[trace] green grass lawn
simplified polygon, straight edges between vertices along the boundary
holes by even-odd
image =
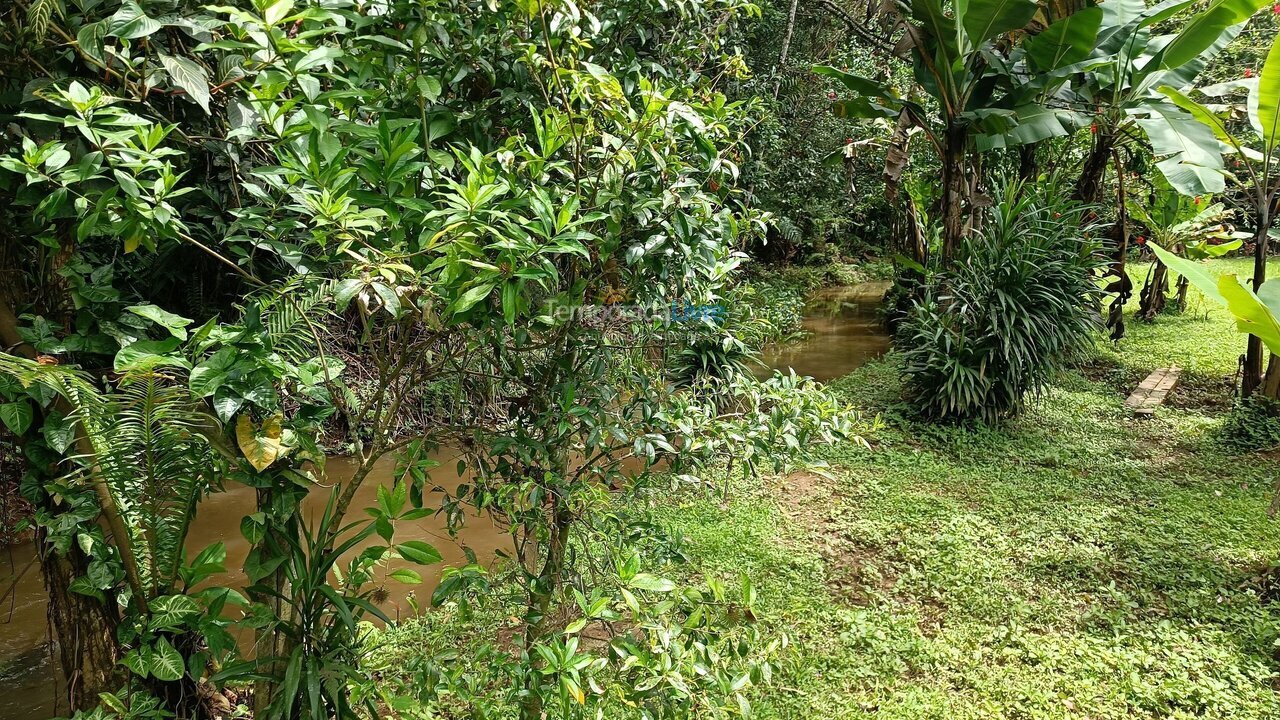
[[[1280,718],[1280,576],[1267,573],[1280,554],[1280,526],[1265,514],[1280,465],[1272,454],[1235,451],[1223,441],[1232,392],[1223,379],[1232,375],[1245,342],[1221,312],[1200,300],[1186,314],[1161,316],[1155,324],[1129,323],[1129,337],[1114,347],[1102,340],[1095,359],[1066,374],[1022,416],[992,430],[916,423],[898,403],[899,374],[892,356],[835,382],[832,389],[884,424],[866,434],[870,449],[851,442],[827,450],[828,472],[738,480],[727,502],[696,495],[658,511],[685,536],[702,571],[732,577],[746,570],[760,590],[760,615],[771,632],[786,632],[791,641],[772,684],[755,692],[755,714],[768,718]],[[1151,369],[1172,364],[1185,368],[1187,381],[1151,421],[1133,420],[1122,405],[1126,393]],[[1216,266],[1248,275],[1244,261],[1221,261]]]

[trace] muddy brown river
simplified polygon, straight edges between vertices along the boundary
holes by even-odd
[[[0,549],[0,701],[0,720],[46,720],[66,713],[63,685],[49,634],[46,613],[46,597],[33,545],[27,543]],[[827,289],[818,293],[806,307],[804,325],[809,337],[796,343],[767,348],[762,360],[772,369],[788,369],[826,381],[842,376],[887,350],[889,341],[876,319],[876,308],[888,287],[886,282]],[[422,539],[439,549],[444,562],[433,566],[415,568],[422,574],[423,584],[409,587],[386,577],[400,565],[393,563],[379,569],[389,597],[380,607],[392,619],[412,614],[405,597],[413,591],[425,607],[444,569],[467,563],[465,550],[470,549],[481,563],[490,564],[500,549],[512,551],[512,539],[506,528],[485,517],[470,517],[455,538],[448,534],[443,517],[433,516],[397,525],[396,540]],[[252,488],[231,486],[203,501],[187,542],[192,554],[219,540],[227,547],[227,568],[239,569],[249,549],[239,530],[241,518],[254,511],[255,494]],[[394,463],[389,457],[377,465],[359,491],[352,510],[376,505],[377,487],[392,483]],[[454,471],[455,456],[443,451],[432,477],[433,484],[451,489],[461,481]],[[330,478],[347,478],[351,471],[351,462],[338,457],[328,462],[327,472]],[[318,491],[304,503],[303,512],[310,518],[322,511],[328,492]],[[243,587],[245,578],[237,570],[213,579],[222,586]],[[366,543],[382,542],[376,536]]]
[[[889,348],[889,339],[878,318],[878,307],[891,283],[887,281],[877,281],[848,286],[828,288],[818,292],[808,303],[804,312],[803,328],[808,335],[798,342],[768,346],[761,357],[769,370],[792,368],[797,374],[825,382],[844,376],[866,362],[883,354]]]

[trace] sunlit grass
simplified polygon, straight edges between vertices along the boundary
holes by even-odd
[[[887,423],[869,436],[871,451],[852,442],[828,449],[831,475],[736,480],[729,501],[693,495],[658,512],[687,536],[697,570],[727,576],[749,571],[760,589],[762,622],[792,639],[781,674],[754,694],[758,716],[772,718],[1279,718],[1277,640],[1280,636],[1280,589],[1265,571],[1280,554],[1280,529],[1265,513],[1280,466],[1267,455],[1235,453],[1219,441],[1232,392],[1220,379],[1233,373],[1245,341],[1221,311],[1199,300],[1186,314],[1161,316],[1153,325],[1130,320],[1128,337],[1115,346],[1101,340],[1096,360],[1064,377],[1023,416],[994,429],[919,424],[896,402],[900,371],[891,357],[833,383],[835,391]],[[1122,405],[1127,388],[1151,369],[1172,364],[1188,369],[1189,380],[1153,420],[1134,420]],[[1247,276],[1246,260],[1214,263]],[[1146,267],[1134,266],[1138,286]]]

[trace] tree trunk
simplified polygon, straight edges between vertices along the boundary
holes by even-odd
[[[1266,372],[1259,392],[1265,397],[1273,401],[1280,400],[1280,357],[1272,353],[1269,358]]]
[[[265,661],[265,667],[259,665],[259,669],[271,677],[255,681],[253,688],[253,713],[255,718],[269,718],[268,708],[283,677],[284,668],[279,659],[287,656],[292,650],[282,629],[278,627],[255,628],[254,646],[257,652],[256,661]],[[277,496],[281,491],[271,487],[257,489],[257,509],[269,519],[262,541],[254,549],[265,556],[272,552],[288,552],[291,545],[289,535],[297,536],[297,506],[287,520],[277,520],[280,502]],[[282,625],[290,621],[292,607],[280,598],[287,597],[287,581],[284,568],[286,561],[257,583],[269,587],[274,593],[250,591],[249,596],[253,601],[265,604]]]
[[[1255,293],[1266,280],[1267,247],[1269,238],[1268,232],[1270,221],[1270,197],[1263,189],[1257,201],[1254,257],[1253,288]],[[1249,397],[1257,390],[1262,381],[1262,366],[1263,348],[1261,340],[1255,335],[1249,334],[1242,376],[1241,397]]]
[[[524,649],[531,659],[537,657],[533,649],[536,643],[546,635],[551,602],[563,583],[565,568],[565,559],[572,519],[572,514],[563,500],[557,499],[545,562],[539,575],[530,587],[526,611]],[[526,680],[526,695],[521,704],[521,720],[542,720],[542,711],[539,672],[531,672]]]
[[[1189,283],[1188,279],[1184,276],[1179,275],[1176,285],[1176,300],[1178,312],[1185,312],[1187,309],[1187,302]]]
[[[789,55],[789,51],[794,31],[795,24],[798,5],[798,0],[792,0],[790,4],[787,23],[785,27],[779,59],[779,67],[785,66]]]
[[[1039,169],[1036,152],[1038,143],[1030,143],[1019,146],[1019,166],[1018,175],[1020,180],[1024,182],[1032,182],[1037,179]]]
[[[1114,143],[1114,139],[1109,135],[1095,135],[1093,145],[1085,161],[1076,185],[1074,196],[1079,201],[1094,205],[1100,204],[1102,198],[1106,167],[1111,160]]]
[[[117,672],[117,653],[116,634],[119,618],[107,605],[93,598],[70,591],[71,582],[83,575],[86,563],[76,546],[71,547],[66,555],[59,555],[49,543],[43,529],[37,529],[36,538],[45,587],[49,596],[48,617],[57,642],[60,665],[67,684],[67,696],[71,712],[96,708],[100,693],[117,691],[122,680]]]
[[[1139,319],[1151,322],[1162,312],[1167,303],[1168,283],[1168,268],[1157,258],[1152,265],[1152,269],[1140,294],[1140,306],[1136,315]],[[1170,250],[1176,252],[1176,247]]]
[[[919,231],[914,204],[910,198],[903,199],[901,193],[901,176],[910,159],[909,151],[910,131],[915,125],[908,113],[902,112],[898,117],[894,132],[888,141],[882,178],[888,203],[894,210],[891,242],[895,251],[901,252],[922,266],[927,263],[926,250],[922,235]]]
[[[1125,336],[1124,307],[1132,294],[1133,284],[1127,273],[1126,264],[1128,249],[1128,221],[1126,199],[1126,187],[1124,179],[1124,168],[1117,150],[1112,146],[1112,158],[1117,178],[1117,222],[1112,234],[1114,243],[1108,268],[1104,276],[1113,278],[1104,291],[1115,296],[1108,309],[1106,320],[1106,327],[1111,330],[1109,337],[1115,342]],[[1100,195],[1101,177],[1093,190]],[[1091,190],[1087,187],[1082,188],[1078,185],[1077,192]]]
[[[964,209],[964,199],[968,185],[964,176],[964,164],[967,136],[964,128],[958,124],[954,123],[946,129],[943,139],[943,196],[942,200],[943,248],[941,263],[944,268],[949,267],[956,252],[963,240],[965,224]]]

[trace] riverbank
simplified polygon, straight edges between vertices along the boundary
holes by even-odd
[[[1155,324],[1129,323],[1129,337],[1116,347],[1101,343],[1095,360],[1061,378],[1025,415],[994,429],[918,424],[898,405],[899,369],[891,355],[830,384],[842,397],[885,422],[865,440],[828,449],[828,471],[736,480],[728,501],[687,495],[679,505],[655,508],[685,538],[696,566],[706,573],[731,578],[744,571],[754,579],[767,632],[788,634],[791,648],[771,686],[754,693],[757,718],[1190,718],[1270,718],[1279,717],[1280,578],[1270,567],[1280,556],[1280,527],[1265,514],[1279,471],[1276,453],[1238,451],[1230,441],[1230,392],[1222,379],[1231,375],[1244,342],[1221,311],[1202,302],[1183,315],[1163,315]],[[1127,386],[1153,368],[1176,363],[1187,370],[1188,382],[1151,421],[1133,420],[1122,406]]]

